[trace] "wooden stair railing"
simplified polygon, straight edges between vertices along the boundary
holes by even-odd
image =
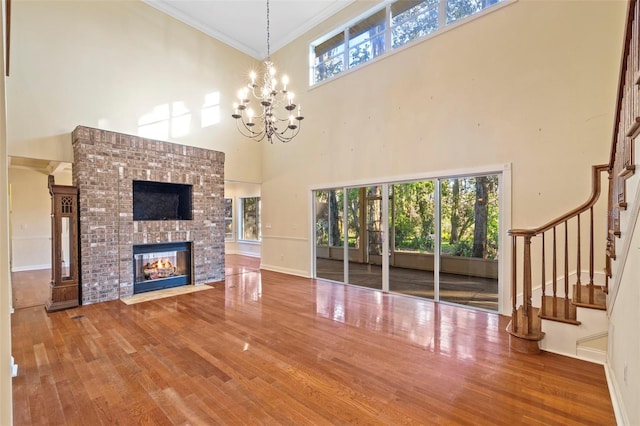
[[[541,327],[542,319],[550,319],[572,324],[580,324],[576,317],[576,305],[600,309],[606,309],[606,287],[594,284],[594,208],[601,192],[601,173],[610,171],[609,164],[592,166],[592,192],[588,200],[577,208],[542,226],[534,229],[513,229],[508,232],[512,239],[512,319],[506,330],[511,335],[510,344],[512,349],[520,352],[535,353],[539,352],[538,342],[545,337]],[[541,298],[539,307],[533,307],[533,300],[532,238],[540,236],[540,249],[536,264],[535,272],[541,283]],[[575,281],[570,289],[570,264],[575,265]],[[547,294],[547,273],[551,274],[551,295]],[[581,220],[582,215],[587,215],[586,231]],[[583,284],[583,270],[586,271],[588,283]],[[582,255],[584,250],[588,251],[587,261]],[[522,300],[518,306],[519,290],[521,290]],[[518,277],[519,265],[521,265],[522,277]],[[550,255],[551,264],[547,265],[547,259]],[[518,263],[520,252],[522,257]],[[585,261],[587,267],[583,268]]]

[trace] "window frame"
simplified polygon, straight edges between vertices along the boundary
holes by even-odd
[[[477,11],[449,22],[447,14],[451,0],[437,0],[437,4],[426,7],[424,11],[437,10],[438,16],[438,28],[394,47],[392,45],[392,37],[393,31],[398,25],[392,27],[391,16],[391,10],[398,0],[385,1],[382,6],[378,5],[361,15],[313,41],[309,45],[309,87],[313,88],[360,67],[413,45],[472,21],[518,1],[519,0],[473,0],[481,3],[482,7]],[[350,51],[351,51],[349,30],[355,27],[371,18],[382,10],[385,10],[384,30],[376,34],[374,38],[384,35],[383,51],[367,60],[359,61],[350,67]],[[335,46],[342,46],[342,70],[316,80],[316,69],[322,64],[326,64],[340,56],[340,52],[320,61],[320,56],[316,55],[316,48],[335,38],[342,34],[342,43]],[[404,20],[399,24],[405,24],[413,19],[417,19],[418,15]],[[329,49],[323,49],[322,56],[328,53],[336,47]],[[427,3],[431,0],[425,0],[421,3]]]
[[[260,215],[261,205],[261,196],[248,196],[246,197],[239,197],[238,208],[239,215],[237,223],[238,233],[238,241],[243,242],[248,242],[257,243],[261,242],[261,219]],[[247,238],[245,235],[245,227],[247,226],[245,221],[247,214],[245,208],[247,200],[256,200],[255,219],[256,232],[255,233],[255,238]]]
[[[225,197],[224,200],[224,219],[225,241],[235,241],[234,223],[234,219],[233,198]],[[231,226],[231,230],[230,234],[227,234],[227,223],[230,222]],[[229,206],[226,204],[229,202]],[[230,215],[227,214],[230,213]]]

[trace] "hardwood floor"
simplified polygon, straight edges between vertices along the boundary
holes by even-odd
[[[51,295],[50,285],[51,279],[51,269],[42,269],[38,270],[33,270],[16,272],[12,272],[12,286],[13,304],[14,308],[19,309],[28,307],[44,305]]]
[[[42,306],[17,309],[12,319],[12,351],[20,371],[13,383],[15,425],[46,425],[151,424],[155,425],[266,424],[549,424],[616,424],[602,366],[547,353],[530,356],[508,351],[507,317],[434,302],[260,270],[255,259],[228,255],[226,281],[212,284],[214,289],[130,305],[117,300],[47,314]]]

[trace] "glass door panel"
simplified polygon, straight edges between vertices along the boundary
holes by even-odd
[[[390,217],[392,233],[391,244],[392,253],[389,274],[389,291],[432,299],[434,296],[435,205],[435,181],[426,181],[402,183],[393,185],[390,206],[392,213]]]
[[[498,194],[498,175],[481,176],[444,179],[440,181],[441,186],[440,209],[441,213],[439,290],[440,300],[498,311],[498,305],[498,209],[499,205]]]
[[[364,229],[364,233],[358,234],[364,239],[359,245],[361,249],[354,252],[350,257],[348,267],[348,283],[374,289],[382,289],[382,245],[385,235],[382,228],[382,199],[380,186],[352,188],[349,193],[365,201],[358,204],[359,228]]]
[[[343,237],[344,233],[343,214],[343,197],[344,191],[341,189],[326,190],[314,191],[314,195],[316,255],[316,277],[340,282],[344,282],[344,244]]]

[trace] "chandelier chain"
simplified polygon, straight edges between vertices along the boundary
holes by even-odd
[[[266,5],[266,11],[267,17],[266,21],[267,27],[267,60],[270,61],[270,11],[269,0],[267,0]]]

